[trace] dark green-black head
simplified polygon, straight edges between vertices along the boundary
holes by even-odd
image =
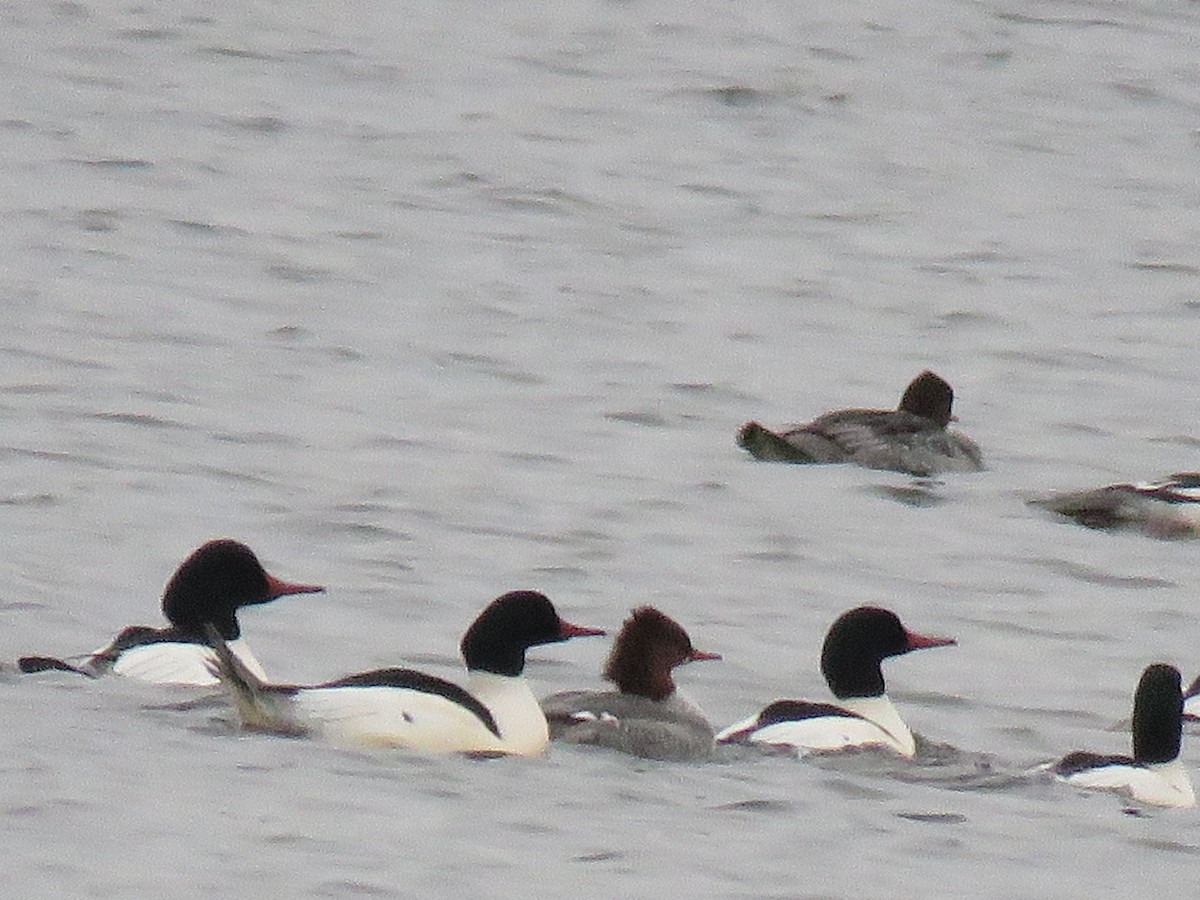
[[[927,636],[908,631],[892,611],[876,607],[865,606],[853,609],[841,615],[830,627],[822,648],[821,669],[832,692],[839,698],[880,696],[886,691],[880,665],[883,659],[921,649],[956,644],[953,638]]]
[[[539,592],[523,590],[506,593],[490,603],[478,616],[463,636],[460,648],[468,669],[509,676],[521,675],[525,664],[525,651],[531,646],[557,642],[580,636],[603,635],[604,631],[574,625],[561,619],[548,598]]]
[[[186,633],[203,638],[205,623],[212,623],[226,640],[234,640],[241,634],[235,611],[244,606],[266,603],[284,595],[324,591],[322,586],[284,582],[268,574],[248,546],[232,539],[219,539],[205,543],[183,562],[168,582],[162,598],[162,612],[172,624]]]
[[[1141,763],[1165,763],[1176,759],[1180,753],[1183,709],[1180,674],[1176,668],[1167,664],[1157,663],[1147,666],[1143,672],[1135,693],[1132,726],[1134,761]]]

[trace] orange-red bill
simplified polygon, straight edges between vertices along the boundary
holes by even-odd
[[[938,636],[929,636],[923,635],[906,630],[907,645],[906,643],[906,651],[953,645],[957,643],[956,639],[948,637]]]
[[[575,637],[596,636],[602,636],[607,633],[601,629],[595,629],[576,625],[560,619],[560,639],[564,640]]]
[[[326,589],[323,586],[286,582],[266,574],[268,598],[273,599],[287,595],[322,592]]]

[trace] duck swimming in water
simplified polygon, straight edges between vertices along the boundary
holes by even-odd
[[[567,691],[544,698],[541,703],[550,726],[552,740],[607,747],[644,758],[667,760],[692,760],[708,758],[713,749],[714,729],[699,709],[677,691],[671,671],[681,664],[705,660],[719,660],[721,656],[694,648],[686,631],[678,623],[652,606],[635,609],[620,630],[604,669],[604,677],[616,685],[616,691]]]
[[[759,713],[720,731],[716,742],[791,748],[801,752],[834,751],[859,747],[882,747],[908,759],[916,754],[915,738],[888,697],[880,664],[884,659],[917,650],[956,644],[953,638],[927,636],[908,631],[892,611],[876,607],[859,607],[842,614],[829,629],[822,648],[821,669],[837,703],[802,700],[776,700]]]
[[[1172,666],[1160,663],[1150,665],[1144,670],[1135,693],[1132,723],[1133,756],[1103,755],[1085,751],[1074,751],[1049,767],[1056,775],[1072,785],[1123,793],[1142,803],[1166,807],[1195,807],[1195,795],[1188,773],[1179,759],[1184,704],[1179,671]]]
[[[413,669],[389,668],[367,671],[312,686],[268,684],[248,671],[226,648],[216,629],[208,630],[218,658],[215,668],[235,705],[243,725],[250,729],[291,735],[319,737],[336,743],[407,749],[422,753],[541,754],[550,738],[546,719],[523,674],[529,647],[605,632],[564,622],[546,596],[534,591],[512,591],[489,603],[465,632],[460,647],[468,671],[464,686]]]
[[[922,476],[946,472],[975,472],[983,469],[982,453],[975,441],[947,428],[952,420],[953,389],[946,381],[931,371],[924,371],[908,385],[897,408],[893,410],[865,409],[845,409],[827,413],[808,423],[774,432],[753,421],[742,426],[736,442],[758,459],[806,464],[821,463],[853,463],[867,468],[891,470]]]
[[[260,677],[265,677],[262,668],[242,638],[237,613],[243,607],[268,603],[282,596],[324,591],[322,586],[284,582],[267,573],[250,547],[233,539],[211,540],[197,549],[180,565],[167,584],[162,597],[162,610],[169,623],[169,627],[130,626],[122,630],[111,643],[74,662],[47,656],[23,656],[18,663],[21,672],[66,671],[94,677],[113,674],[156,683],[213,687],[217,682],[207,666],[216,660],[205,636],[205,623],[212,623],[246,667]]]
[[[1054,494],[1029,500],[1030,505],[1047,510],[1089,528],[1101,530],[1123,530],[1138,531],[1157,538],[1186,538],[1200,536],[1200,472],[1177,473],[1157,482],[1114,484],[1098,488]]]

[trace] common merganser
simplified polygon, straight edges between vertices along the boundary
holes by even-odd
[[[1166,807],[1193,807],[1196,802],[1191,781],[1179,758],[1181,742],[1183,709],[1180,674],[1174,666],[1158,663],[1145,668],[1135,692],[1132,725],[1133,756],[1101,755],[1084,751],[1072,752],[1050,767],[1055,774],[1069,783],[1087,788],[1112,790],[1124,793],[1143,803]]]
[[[1090,528],[1102,530],[1137,530],[1154,537],[1169,538],[1194,537],[1200,535],[1200,473],[1175,473],[1159,482],[1114,484],[1100,488],[1054,494],[1029,500],[1030,505],[1048,510]]]
[[[122,630],[110,644],[91,653],[78,664],[54,657],[24,656],[18,662],[21,672],[68,671],[95,677],[110,673],[156,683],[210,686],[218,684],[208,665],[216,659],[207,641],[204,625],[211,622],[249,670],[265,678],[261,666],[241,637],[237,611],[241,607],[267,603],[282,596],[324,591],[321,586],[280,581],[266,572],[249,546],[233,540],[221,539],[204,543],[181,564],[165,587],[161,607],[170,627],[131,626]]]
[[[618,691],[567,691],[544,698],[540,703],[549,723],[551,739],[570,743],[602,746],[645,758],[665,760],[691,760],[709,757],[713,747],[714,729],[699,709],[676,691],[671,669],[687,662],[721,659],[719,655],[694,648],[686,631],[676,621],[650,606],[634,609],[618,634],[603,671],[604,678],[616,684]]]
[[[945,380],[927,369],[908,385],[896,410],[848,409],[829,412],[808,423],[773,433],[754,420],[742,426],[736,442],[758,459],[798,463],[853,463],[867,468],[891,470],[922,476],[945,472],[975,472],[983,469],[981,450],[973,440],[947,428],[952,416],[953,390]]]
[[[883,659],[921,649],[956,644],[953,638],[925,636],[908,631],[893,612],[885,609],[863,606],[844,613],[831,625],[823,644],[820,669],[839,704],[797,700],[777,700],[756,715],[725,728],[717,736],[717,743],[742,743],[788,747],[803,751],[829,751],[879,745],[909,759],[915,754],[915,739],[887,696],[880,664]]]
[[[235,703],[243,726],[252,730],[320,737],[339,743],[407,749],[425,753],[464,753],[534,755],[541,753],[550,739],[546,719],[523,674],[527,648],[582,636],[602,635],[604,631],[573,625],[561,619],[546,595],[532,591],[514,591],[497,598],[479,614],[462,639],[461,650],[468,672],[465,687],[412,669],[388,668],[364,672],[312,686],[270,685],[250,672],[228,653],[217,631],[209,632],[219,659],[215,668]]]

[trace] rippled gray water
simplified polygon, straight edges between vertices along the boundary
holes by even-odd
[[[656,603],[726,660],[683,671],[685,690],[722,726],[779,696],[824,697],[816,659],[825,627],[848,606],[890,605],[915,629],[957,636],[960,646],[890,662],[890,692],[927,745],[913,766],[865,754],[811,762],[731,756],[709,765],[662,765],[566,747],[541,760],[432,760],[233,733],[217,711],[160,709],[181,695],[133,684],[9,679],[0,684],[0,887],[13,896],[673,896],[776,897],[1147,896],[1193,882],[1200,831],[1194,811],[1127,816],[1120,801],[1024,776],[1025,767],[1077,747],[1117,752],[1140,668],[1156,658],[1198,671],[1194,545],[1092,533],[1053,522],[1021,504],[1027,494],[1199,468],[1200,148],[1199,8],[1188,2],[690,3],[471,4],[136,4],[69,0],[2,6],[0,149],[1,454],[0,655],[90,651],[126,624],[158,622],[158,594],[177,561],[211,535],[246,539],[279,577],[327,583],[330,592],[249,610],[242,626],[269,673],[294,682],[402,662],[455,674],[457,637],[483,603],[510,587],[540,587],[575,622],[615,628],[632,605]],[[754,464],[732,442],[745,419],[783,425],[840,406],[893,404],[910,377],[929,366],[955,384],[960,426],[986,449],[990,471],[923,486],[889,473]],[[607,644],[580,641],[539,651],[529,673],[545,691],[594,685]]]

